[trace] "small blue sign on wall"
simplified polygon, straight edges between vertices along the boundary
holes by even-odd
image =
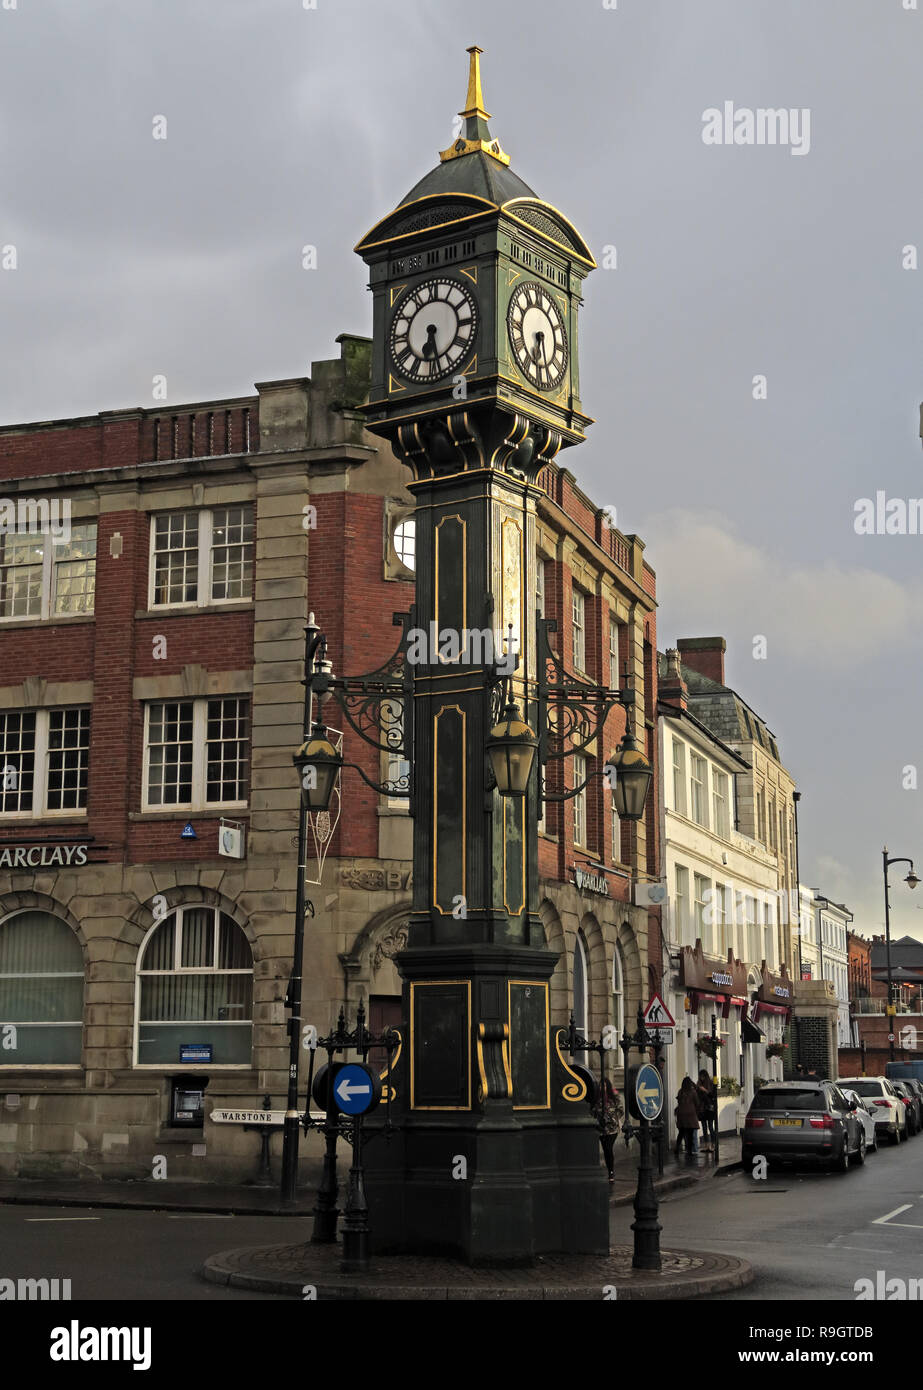
[[[183,828],[181,834],[181,838],[197,838],[197,835],[191,822],[187,822]]]
[[[210,1063],[213,1059],[213,1045],[197,1044],[180,1044],[180,1062],[191,1062],[195,1063],[206,1062]]]

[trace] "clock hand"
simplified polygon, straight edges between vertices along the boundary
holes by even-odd
[[[544,365],[546,359],[545,355],[544,338],[544,333],[538,330],[534,335],[535,344],[532,354],[532,360],[537,366],[540,361]]]
[[[436,334],[437,330],[435,325],[431,324],[427,326],[427,339],[422,348],[422,356],[425,358],[438,357],[438,351],[436,341]]]

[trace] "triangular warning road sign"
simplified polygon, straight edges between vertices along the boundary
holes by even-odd
[[[652,1027],[663,1028],[676,1026],[675,1021],[663,1001],[658,994],[654,994],[644,1011],[643,1020],[646,1027]]]

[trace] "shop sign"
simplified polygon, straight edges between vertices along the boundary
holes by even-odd
[[[788,1005],[792,998],[792,983],[784,963],[778,975],[774,974],[767,970],[764,961],[761,969],[762,985],[755,998],[765,1003]]]
[[[179,1061],[187,1063],[213,1062],[213,1045],[209,1044],[181,1044]]]
[[[578,866],[574,866],[575,880],[576,885],[579,889],[595,893],[602,896],[609,896],[609,885],[605,875],[593,874]]]
[[[726,961],[708,957],[704,953],[701,940],[697,940],[694,947],[682,947],[680,956],[681,986],[688,990],[727,995],[745,996],[747,992],[747,969],[744,963],[736,959],[730,949]]]
[[[29,845],[3,846],[0,850],[0,868],[19,868],[23,869],[53,866],[83,865],[87,863],[89,844],[69,845],[54,845],[46,843]]]

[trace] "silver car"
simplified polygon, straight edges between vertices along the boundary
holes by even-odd
[[[877,1152],[878,1146],[878,1140],[875,1115],[872,1106],[869,1101],[861,1097],[854,1091],[844,1087],[840,1087],[847,1101],[855,1101],[857,1106],[856,1114],[863,1126],[865,1132],[867,1152]]]

